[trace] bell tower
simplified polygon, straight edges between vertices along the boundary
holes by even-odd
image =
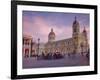
[[[82,40],[84,47],[84,52],[87,52],[89,48],[89,46],[87,34],[87,30],[85,28],[85,26],[82,34],[83,34],[82,38],[83,36],[83,42]]]
[[[78,21],[77,20],[76,16],[75,15],[75,20],[74,20],[72,28],[73,28],[73,35],[71,36],[75,37],[78,37],[80,33],[80,26]]]
[[[73,53],[76,53],[74,54],[79,53],[80,53],[80,49],[79,51],[80,45],[80,25],[78,21],[77,22],[77,17],[75,15],[75,19],[73,23],[72,28],[73,34],[72,35],[74,48],[73,49]]]

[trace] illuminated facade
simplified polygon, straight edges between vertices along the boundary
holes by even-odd
[[[50,52],[51,53],[59,52],[63,54],[76,53],[87,52],[89,48],[88,40],[87,33],[86,29],[84,28],[83,32],[80,32],[80,25],[75,16],[75,19],[72,25],[72,29],[73,33],[72,34],[72,38],[65,39],[56,41],[55,39],[56,37],[55,33],[54,33],[52,28],[51,31],[48,36],[48,41],[45,45],[45,52],[48,53]]]

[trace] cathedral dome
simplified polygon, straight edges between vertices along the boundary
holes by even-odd
[[[51,29],[51,33],[50,31],[49,36],[54,35],[55,37],[55,32],[54,34],[53,29]]]
[[[53,29],[51,29],[51,31],[48,36],[48,42],[52,42],[55,41],[55,32],[54,34]]]

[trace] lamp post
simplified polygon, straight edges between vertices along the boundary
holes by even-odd
[[[40,38],[38,38],[38,56],[39,54],[39,48],[40,42]]]
[[[81,53],[83,57],[83,44],[81,44]]]

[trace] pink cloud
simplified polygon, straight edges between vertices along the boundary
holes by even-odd
[[[23,34],[27,34],[32,36],[34,38],[32,39],[36,41],[39,37],[40,38],[42,42],[47,41],[46,35],[47,37],[50,29],[50,27],[49,26],[44,19],[40,17],[35,17],[34,20],[33,18],[31,22],[29,21],[27,17],[24,17],[26,18],[22,20],[24,20],[23,23]]]
[[[72,37],[72,27],[65,26],[61,26],[61,28],[60,28],[56,26],[55,28],[54,26],[54,31],[56,35],[56,40],[59,40],[68,38]]]
[[[43,42],[47,42],[48,40],[48,35],[51,30],[52,27],[56,35],[56,40],[59,40],[68,38],[72,37],[72,25],[70,26],[61,26],[59,27],[55,25],[50,25],[50,24],[45,21],[47,20],[45,20],[41,17],[37,16],[39,17],[30,18],[33,20],[30,21],[29,17],[25,16],[23,18],[23,34],[26,34],[32,36],[34,41],[37,41],[38,38],[40,38],[40,41]],[[87,28],[88,32],[89,34],[89,28]],[[81,28],[81,32],[82,32],[83,28]]]

